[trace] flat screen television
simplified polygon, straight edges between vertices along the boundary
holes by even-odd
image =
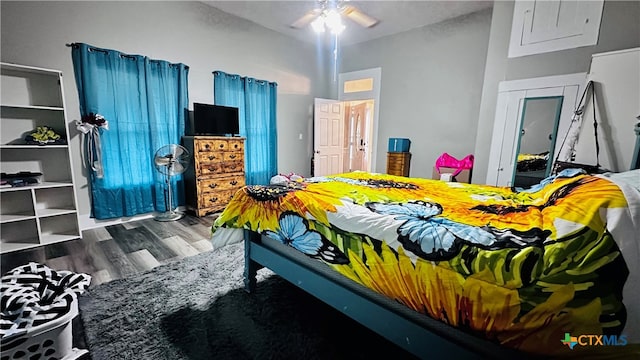
[[[218,105],[199,103],[194,103],[193,122],[195,135],[206,135],[229,136],[234,136],[239,134],[239,112],[238,108]]]

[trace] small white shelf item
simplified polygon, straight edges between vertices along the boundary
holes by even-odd
[[[0,187],[1,204],[0,209],[0,252],[5,253],[73,239],[80,238],[76,196],[74,186],[66,111],[62,75],[61,71],[7,63],[0,63],[0,110],[0,165],[3,173],[11,174],[21,172],[41,173],[38,183],[20,187]],[[43,145],[27,144],[24,137],[40,126],[50,127],[65,140],[67,144]]]

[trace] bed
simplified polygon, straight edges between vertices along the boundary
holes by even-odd
[[[571,168],[524,190],[359,172],[349,173],[266,186],[247,186],[239,190],[212,226],[214,248],[245,240],[245,284],[248,292],[256,286],[255,275],[260,266],[266,267],[382,335],[419,358],[427,356],[451,356],[455,358],[530,358],[553,356],[615,355],[624,358],[640,355],[640,250],[637,232],[640,227],[640,192],[623,179],[588,175]]]

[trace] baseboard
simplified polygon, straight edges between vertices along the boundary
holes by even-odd
[[[149,213],[137,215],[130,217],[124,217],[104,220],[100,220],[90,217],[90,214],[78,214],[80,231],[120,224],[147,219],[153,218],[156,213]],[[179,211],[185,212],[187,207],[181,206],[176,209]]]

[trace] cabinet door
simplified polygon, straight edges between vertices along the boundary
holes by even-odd
[[[516,160],[517,147],[521,123],[524,100],[528,98],[563,96],[563,100],[558,124],[556,141],[554,147],[554,159],[560,149],[560,144],[569,127],[571,116],[577,104],[579,91],[584,88],[586,81],[586,74],[582,73],[574,74],[501,82],[497,102],[493,133],[488,166],[486,183],[490,185],[503,186],[512,186]]]
[[[526,91],[510,91],[499,94],[491,146],[490,153],[487,176],[487,184],[499,186],[510,186],[513,173],[513,166],[515,158],[516,140],[516,133],[519,121],[517,120],[521,118],[523,101],[526,96]]]
[[[509,57],[516,57],[593,45],[597,44],[604,1],[599,0],[589,1],[562,0],[558,1],[542,0],[527,1],[515,0],[514,11],[509,52]]]
[[[600,150],[599,159],[602,166],[615,172],[627,170],[631,167],[635,144],[637,140],[636,134],[633,130],[640,112],[640,48],[636,48],[593,55],[588,79],[595,81],[597,120],[601,125],[598,129],[600,142]],[[596,151],[593,130],[593,102],[588,102],[584,113],[583,124],[576,147],[576,162],[594,164]]]

